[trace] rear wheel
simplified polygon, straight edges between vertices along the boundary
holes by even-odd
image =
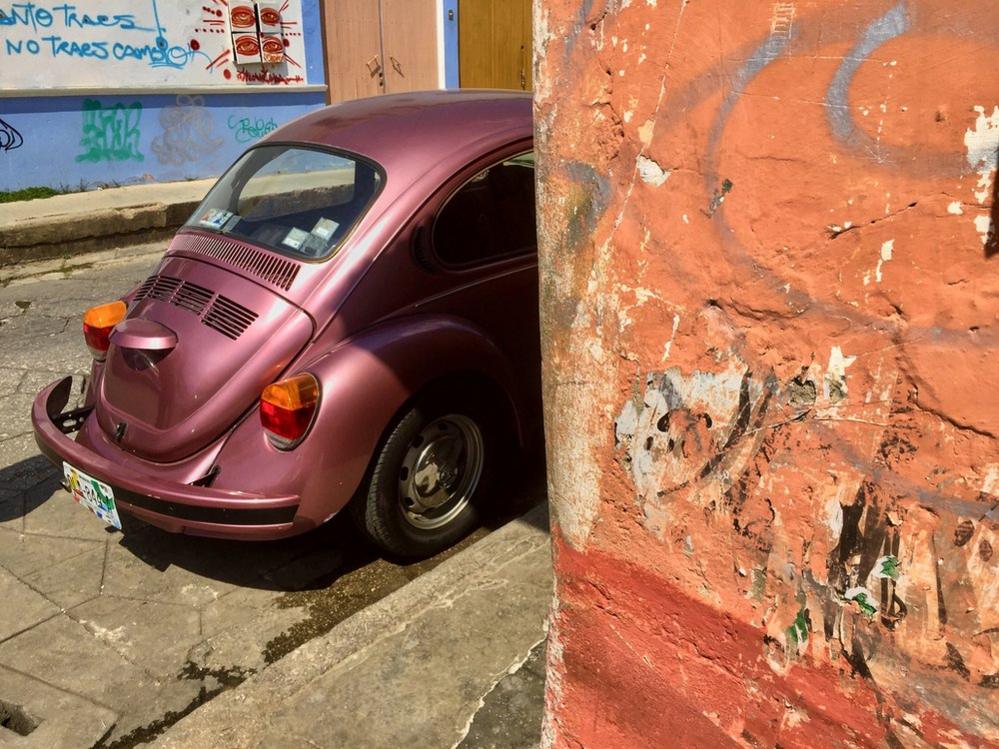
[[[366,491],[357,497],[352,508],[355,521],[366,535],[388,553],[401,557],[420,558],[431,556],[454,544],[477,526],[481,507],[490,485],[498,449],[494,419],[471,399],[424,398],[415,404],[399,418],[383,442],[374,464]]]

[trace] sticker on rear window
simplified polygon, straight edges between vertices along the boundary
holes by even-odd
[[[200,224],[209,228],[220,230],[233,215],[232,212],[221,209],[213,209],[208,210],[199,220]]]
[[[320,218],[310,233],[328,242],[339,227],[338,223],[330,219]]]
[[[292,228],[281,243],[295,250],[300,249],[304,241],[309,237],[309,233],[299,228]]]

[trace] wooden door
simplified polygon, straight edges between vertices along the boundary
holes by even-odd
[[[378,0],[324,0],[322,5],[325,31],[325,46],[327,77],[329,88],[329,102],[336,102],[375,95],[384,92],[384,74]]]
[[[458,13],[459,37],[459,70],[460,86],[464,88],[499,88],[521,90],[529,90],[533,87],[532,74],[532,31],[531,0],[459,0]]]
[[[437,0],[381,0],[382,39],[386,85],[386,93],[392,93],[439,88],[437,25]]]

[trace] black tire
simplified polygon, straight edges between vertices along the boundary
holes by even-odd
[[[502,449],[502,430],[497,428],[497,418],[474,397],[450,396],[430,396],[419,399],[400,415],[387,432],[374,458],[367,482],[351,505],[351,514],[356,525],[373,543],[393,557],[410,559],[423,559],[434,555],[455,544],[478,526],[492,487]],[[419,527],[414,524],[419,515],[406,511],[401,489],[404,463],[411,460],[426,430],[454,421],[466,426],[466,420],[475,425],[481,438],[481,471],[463,507],[441,527]]]

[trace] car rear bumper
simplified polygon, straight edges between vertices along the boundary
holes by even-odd
[[[59,467],[65,462],[104,482],[112,488],[118,509],[170,532],[212,537],[257,539],[261,540],[281,538],[300,532],[294,521],[300,502],[299,495],[272,496],[171,482],[143,474],[125,463],[119,464],[93,452],[67,435],[79,429],[89,412],[89,408],[65,411],[73,380],[68,377],[44,388],[35,399],[32,410],[32,419],[36,441],[42,453]]]

